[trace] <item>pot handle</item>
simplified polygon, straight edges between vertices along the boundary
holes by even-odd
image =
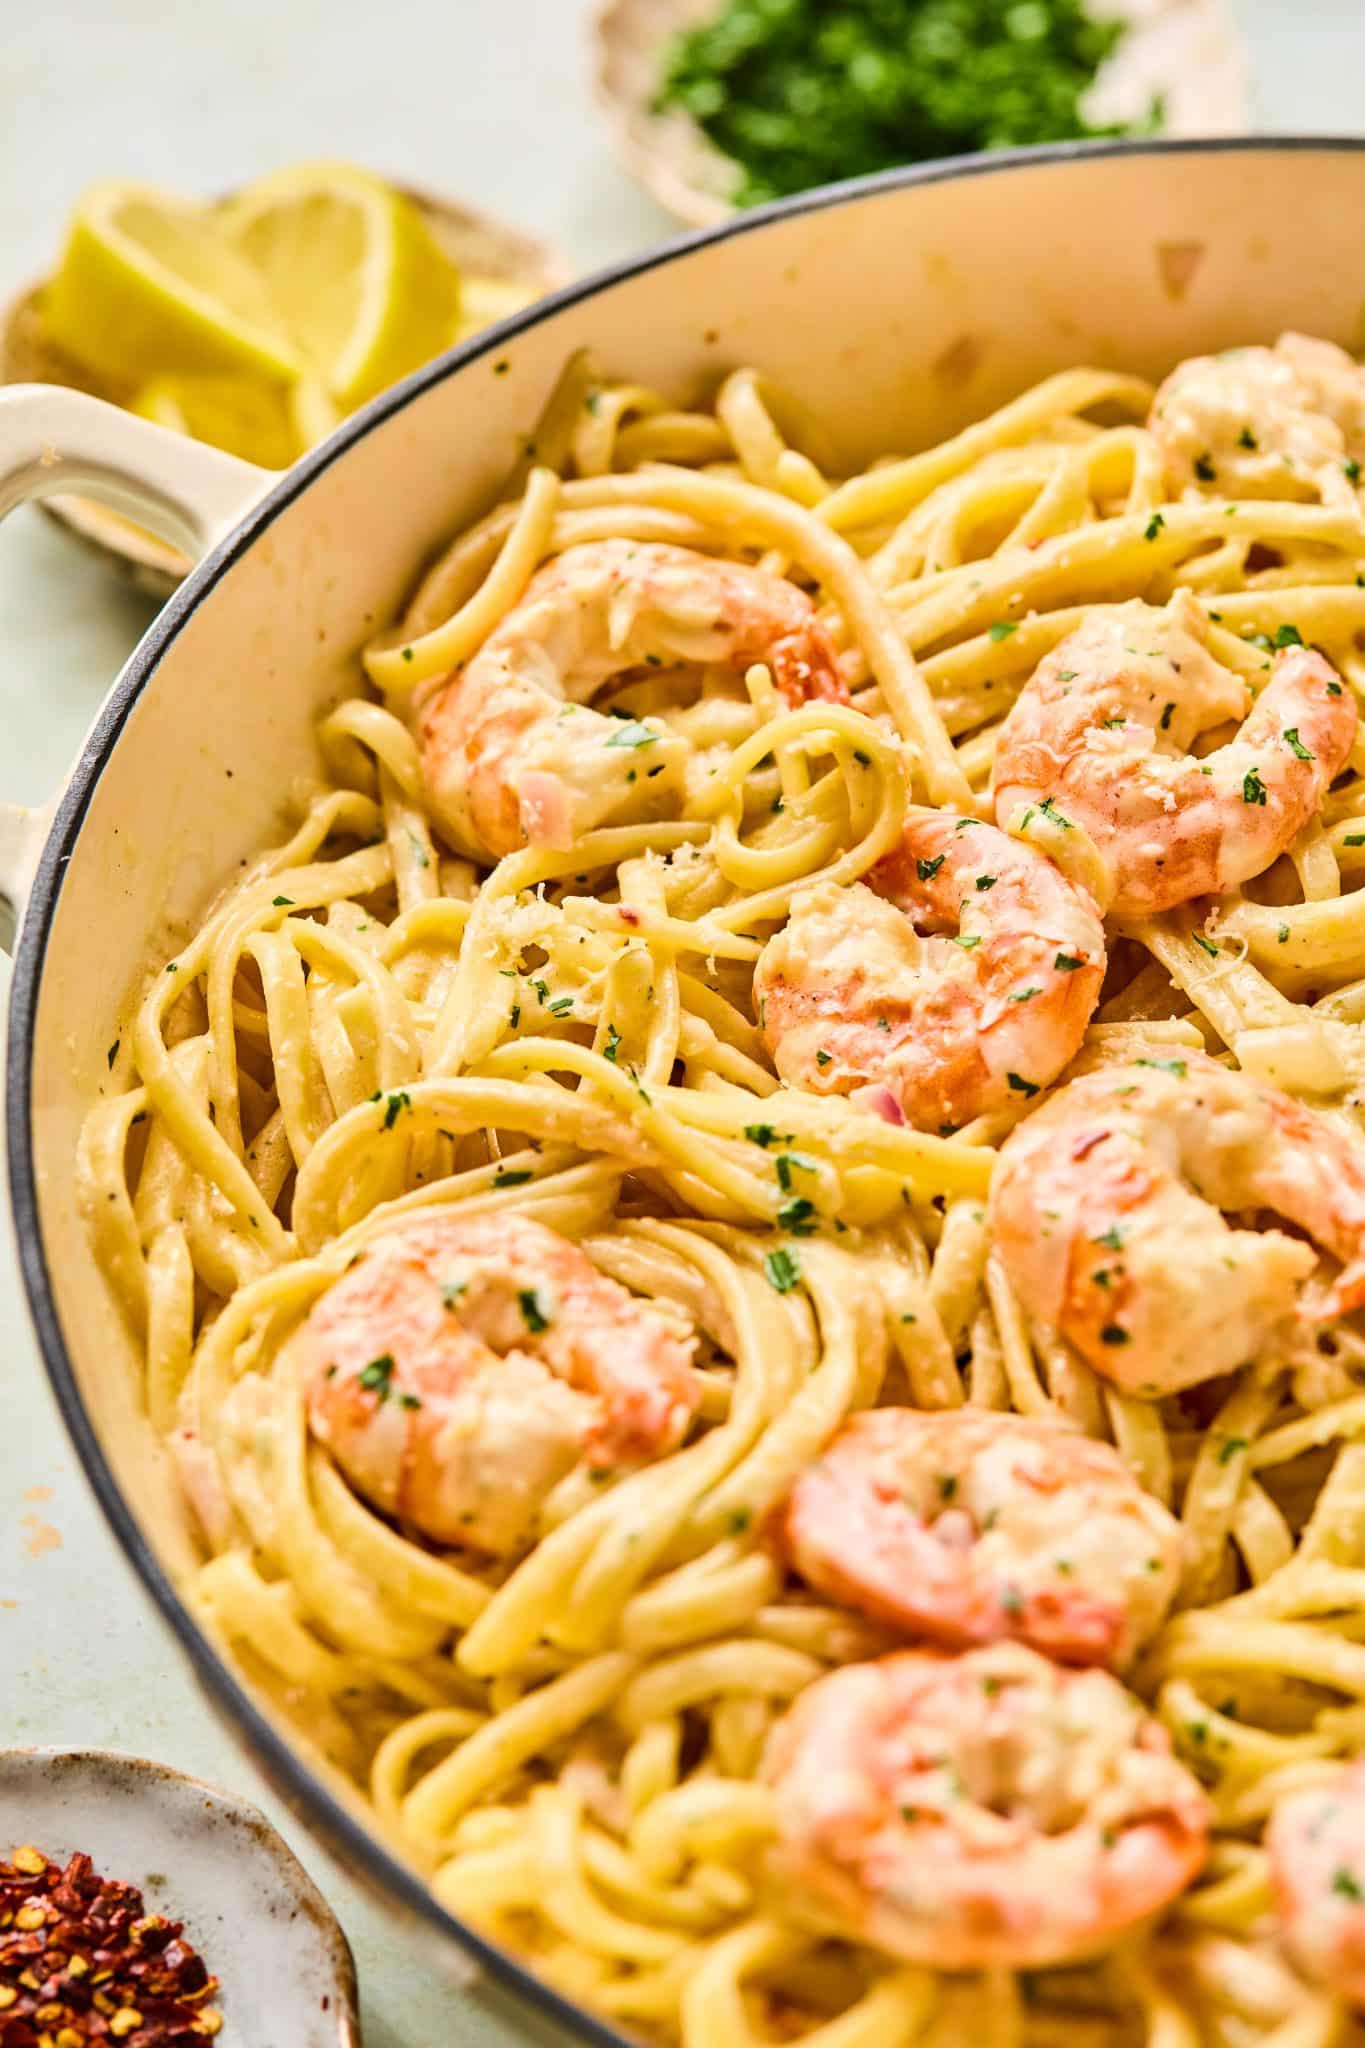
[[[274,484],[277,476],[217,449],[180,435],[89,395],[62,386],[34,384],[0,388],[0,518],[24,501],[74,491],[100,500],[196,558],[208,552]],[[36,810],[0,801],[0,953],[9,951],[48,824],[51,805]]]

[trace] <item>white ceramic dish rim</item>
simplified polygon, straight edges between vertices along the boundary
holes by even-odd
[[[718,242],[763,231],[766,225],[904,187],[1009,174],[1014,169],[1112,158],[1291,153],[1365,155],[1365,138],[1306,135],[1076,143],[938,161],[810,191],[677,238],[576,283],[442,356],[372,402],[278,480],[214,451],[198,450],[198,493],[186,490],[169,435],[159,474],[154,460],[136,490],[129,466],[93,451],[80,469],[80,486],[161,508],[163,520],[209,550],[148,630],[105,700],[64,788],[41,812],[0,804],[0,904],[19,921],[8,1015],[5,1092],[8,1175],[21,1272],[31,1318],[59,1409],[98,1501],[120,1545],[215,1703],[277,1789],[337,1855],[415,1919],[458,1947],[542,2015],[596,2048],[632,2048],[624,2035],[550,1986],[509,1954],[445,1911],[414,1870],[394,1856],[330,1793],[252,1698],[231,1665],[190,1615],[124,1494],[83,1400],[61,1330],[54,1282],[42,1236],[30,1101],[36,1013],[46,947],[65,874],[91,800],[131,712],[161,661],[202,600],[306,487],[369,433],[427,390],[581,300]],[[7,448],[0,393],[0,516],[25,499],[74,486],[38,440]],[[12,387],[15,395],[53,387]]]

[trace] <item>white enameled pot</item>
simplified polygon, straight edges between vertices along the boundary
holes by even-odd
[[[215,1700],[277,1785],[338,1854],[419,1927],[433,1961],[473,1957],[591,2042],[619,2040],[450,1918],[370,1831],[348,1788],[301,1758],[181,1599],[193,1552],[174,1488],[142,1415],[130,1346],[88,1248],[74,1198],[72,1163],[82,1117],[108,1078],[108,1053],[148,957],[171,950],[241,859],[282,834],[294,778],[314,768],[318,713],[358,683],[357,652],[443,536],[482,510],[570,351],[590,347],[606,370],[687,396],[736,363],[758,363],[820,415],[851,464],[937,439],[1047,373],[1084,361],[1158,375],[1180,356],[1298,328],[1365,349],[1365,283],[1357,225],[1365,215],[1365,143],[1249,140],[1207,144],[1077,146],[930,166],[760,210],[576,287],[442,359],[380,399],[278,480],[67,391],[26,386],[0,394],[0,511],[42,492],[78,490],[112,503],[204,558],[150,630],[106,700],[68,784],[41,813],[0,807],[0,893],[17,920],[6,1079],[10,1181],[24,1279],[37,1333],[65,1419],[113,1528]]]

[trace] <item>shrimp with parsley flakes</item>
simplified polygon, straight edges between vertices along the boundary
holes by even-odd
[[[1123,1667],[1160,1626],[1180,1582],[1184,1539],[1179,1523],[1140,1484],[1112,1446],[1091,1440],[1059,1421],[967,1407],[939,1412],[888,1406],[853,1415],[821,1457],[798,1479],[782,1516],[779,1540],[804,1578],[823,1593],[911,1636],[956,1649],[1011,1637],[1063,1662]]]
[[[989,1199],[998,1248],[1018,1297],[1041,1325],[1059,1331],[1104,1378],[1130,1394],[1164,1395],[1234,1371],[1285,1346],[1298,1325],[1342,1315],[1365,1302],[1365,1146],[1326,1118],[1265,1083],[1193,1052],[1106,1067],[1072,1080],[1010,1134],[1001,1150]],[[1224,1211],[1239,1217],[1268,1210],[1304,1233],[1233,1226]],[[1340,1264],[1334,1278],[1318,1275],[1319,1249]]]
[[[987,1111],[1026,1102],[1054,1080],[1078,1051],[1099,994],[1105,963],[1104,929],[1096,904],[1040,851],[970,816],[913,808],[894,850],[853,887],[818,884],[795,897],[787,925],[766,945],[754,978],[755,1003],[782,1080],[824,1094],[851,1095],[888,1121],[933,1131],[958,1126]]]
[[[692,1363],[696,1340],[679,1313],[640,1299],[597,1269],[579,1248],[539,1222],[512,1214],[443,1215],[414,1220],[375,1241],[315,1304],[290,1346],[306,1392],[310,1427],[356,1489],[380,1511],[400,1518],[433,1540],[499,1556],[516,1554],[531,1541],[544,1493],[581,1461],[597,1472],[640,1463],[675,1447],[687,1433],[700,1401],[701,1385]]]
[[[1045,808],[1059,830],[1081,827],[1093,843],[1108,874],[1111,912],[1148,917],[1193,898],[1226,891],[1268,869],[1313,817],[1349,756],[1358,723],[1355,699],[1324,656],[1298,643],[1281,647],[1264,688],[1252,704],[1246,684],[1210,654],[1206,615],[1192,595],[1182,590],[1164,609],[1137,602],[1096,608],[1044,658],[1003,723],[995,755],[994,786],[997,821],[1008,830],[1026,830],[1033,814]],[[1200,735],[1234,720],[1238,734],[1200,759],[1190,750]]]
[[[678,796],[690,748],[660,720],[616,720],[591,707],[602,687],[639,667],[722,667],[741,674],[762,662],[789,707],[817,698],[847,702],[847,690],[834,649],[807,592],[773,571],[672,546],[614,539],[572,546],[537,572],[524,594],[466,665],[421,694],[418,722],[424,789],[434,818],[455,846],[477,858],[500,857],[526,844],[566,849],[591,829],[626,816],[656,815]]]

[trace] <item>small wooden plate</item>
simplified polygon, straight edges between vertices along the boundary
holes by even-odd
[[[717,14],[726,0],[599,0],[590,22],[595,93],[618,151],[630,170],[659,203],[688,225],[710,226],[733,214],[739,170],[682,110],[655,108],[665,48],[677,34]],[[1126,21],[1129,32],[1094,86],[1093,118],[1099,123],[1141,120],[1156,91],[1166,102],[1164,133],[1176,137],[1244,132],[1248,121],[1246,57],[1224,0],[1091,0],[1095,16]]]
[[[480,211],[426,190],[400,185],[396,187],[417,203],[438,243],[462,270],[525,287],[531,300],[559,287],[571,276],[567,264],[548,245]],[[170,594],[192,565],[184,555],[114,511],[83,497],[57,496],[40,501],[42,510],[82,542],[106,558],[136,586],[161,600]],[[106,382],[58,349],[47,335],[40,313],[46,277],[22,291],[0,313],[0,383],[51,382],[68,385],[122,405],[131,401],[131,389]]]

